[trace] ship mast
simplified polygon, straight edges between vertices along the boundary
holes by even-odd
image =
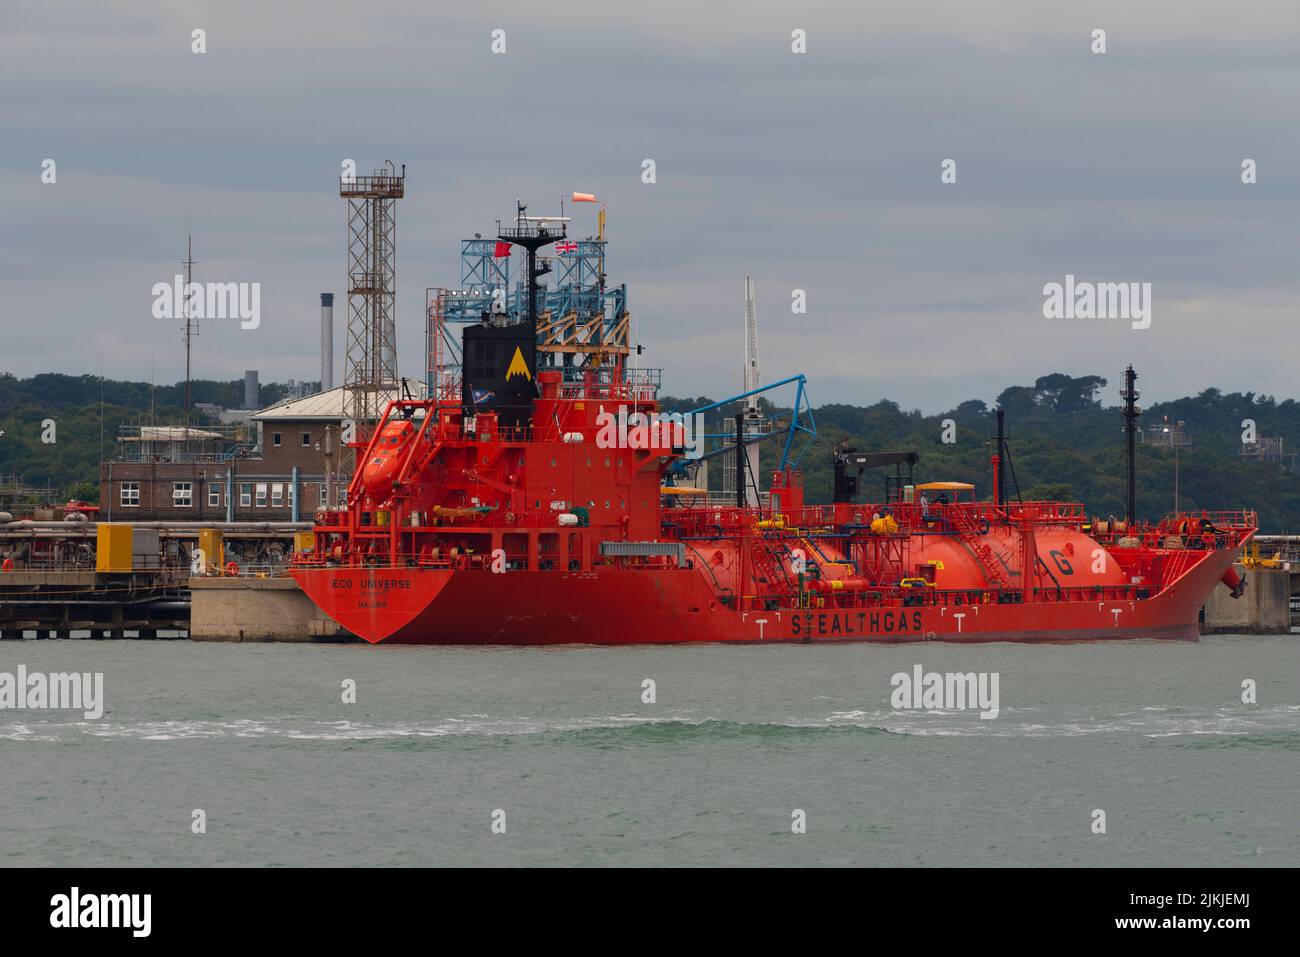
[[[1135,387],[1137,374],[1130,364],[1125,371],[1125,386],[1121,393],[1124,403],[1124,411],[1126,443],[1127,520],[1130,531],[1136,521],[1136,482],[1135,445],[1136,423],[1140,413],[1137,401],[1139,394]]]
[[[758,396],[760,377],[754,285],[752,278],[747,275],[745,281],[745,352],[744,357],[743,392],[752,393],[746,398],[743,421],[737,416],[737,446],[744,446],[743,471],[740,466],[742,459],[738,457],[737,486],[737,503],[756,507],[758,503],[759,449],[758,441],[750,441],[760,432]]]
[[[512,228],[501,228],[498,221],[498,239],[522,247],[526,252],[526,310],[521,318],[525,318],[532,327],[536,330],[538,317],[537,304],[537,280],[551,271],[551,265],[547,261],[539,265],[537,261],[537,250],[567,236],[566,217],[530,217],[526,215],[527,206],[517,199],[516,225]],[[553,232],[546,224],[556,221],[560,222],[559,233]]]

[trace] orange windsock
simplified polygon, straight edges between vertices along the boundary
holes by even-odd
[[[597,201],[596,195],[587,193],[573,192],[572,195],[572,202],[588,202],[593,203]]]

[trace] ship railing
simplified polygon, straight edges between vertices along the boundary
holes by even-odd
[[[657,387],[643,384],[613,383],[564,383],[561,388],[561,398],[572,401],[591,400],[622,401],[642,403],[654,402],[657,398]]]
[[[1084,506],[1078,503],[1044,502],[1015,503],[1000,507],[989,502],[951,501],[947,502],[929,501],[924,505],[917,501],[910,502],[896,501],[888,503],[858,503],[835,506],[807,506],[800,510],[789,510],[790,520],[801,524],[828,523],[853,516],[852,524],[868,527],[873,519],[893,516],[903,530],[925,527],[928,531],[957,534],[960,526],[972,522],[979,524],[986,522],[991,527],[1010,523],[1079,526],[1087,521]]]
[[[462,440],[476,440],[496,442],[534,442],[534,429],[526,426],[520,427],[493,425],[487,425],[480,419],[476,424],[476,428],[472,431],[466,429],[463,422],[459,423],[458,428],[453,428],[450,433],[442,432],[439,437],[444,437],[448,434],[455,438]]]
[[[1208,534],[1198,530],[1191,534],[1180,532],[1176,528],[1157,525],[1116,532],[1101,533],[1095,536],[1098,542],[1109,547],[1119,547],[1121,542],[1137,540],[1142,549],[1165,551],[1188,551],[1194,553],[1236,547],[1242,544],[1253,529],[1216,526],[1216,530]]]
[[[532,442],[534,438],[534,430],[529,427],[505,427],[499,426],[491,431],[496,442]]]
[[[1137,539],[1143,548],[1165,550],[1181,549],[1204,550],[1210,544],[1216,549],[1241,545],[1258,527],[1258,514],[1249,510],[1202,510],[1200,511],[1170,513],[1155,524],[1144,522],[1121,528],[1106,527],[1106,531],[1094,530],[1093,534],[1102,544],[1117,545],[1120,541]],[[1210,526],[1207,530],[1201,525],[1206,520]]]
[[[946,504],[929,501],[927,507],[923,510],[919,502],[892,504],[889,509],[909,515],[921,515],[928,512],[931,520],[959,514],[977,519],[986,519],[992,524],[1012,522],[1043,524],[1074,524],[1086,521],[1085,507],[1079,503],[1047,501],[1032,501],[1009,503],[999,506],[989,502],[950,502]]]
[[[13,570],[21,571],[68,572],[92,572],[96,571],[97,566],[95,557],[81,558],[69,557],[57,558],[42,556],[30,556],[26,558],[13,558]],[[4,584],[3,573],[0,573],[0,585]]]
[[[194,576],[186,569],[177,570],[184,573],[185,577],[226,577],[246,579],[252,578],[261,579],[287,577],[291,567],[302,564],[311,564],[311,562],[294,560],[245,564],[233,561],[222,567],[213,567],[199,576]]]
[[[575,367],[564,369],[560,393],[562,398],[569,400],[602,399],[611,401],[652,402],[656,400],[662,379],[662,370],[653,368],[634,369],[614,366],[602,366],[597,368]]]
[[[1086,510],[1083,504],[1071,502],[1039,501],[1009,503],[1000,508],[982,502],[988,513],[1004,512],[1013,519],[1041,523],[1070,523],[1087,521]]]
[[[281,571],[291,567],[301,569],[343,567],[365,568],[374,570],[428,568],[495,573],[493,554],[482,552],[467,552],[456,555],[402,552],[394,560],[387,554],[365,555],[351,554],[338,561],[325,554],[311,552],[297,555]],[[617,567],[621,569],[661,571],[680,568],[684,570],[694,567],[694,563],[704,559],[696,550],[690,549],[693,554],[680,567],[670,555],[635,555],[603,556],[593,563],[593,567]],[[536,556],[536,569],[542,571],[578,571],[581,567],[580,557],[571,554],[565,566],[558,552],[543,552]],[[529,570],[529,553],[525,550],[514,550],[504,553],[504,573]],[[730,591],[721,586],[706,562],[704,566],[722,595]],[[247,570],[241,568],[238,574],[245,575]]]
[[[1252,510],[1210,510],[1170,512],[1155,526],[1158,530],[1172,528],[1182,520],[1191,519],[1195,521],[1207,520],[1215,527],[1221,529],[1242,530],[1258,528],[1258,513]]]

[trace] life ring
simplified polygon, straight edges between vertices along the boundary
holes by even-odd
[[[516,518],[514,513],[508,511],[504,517],[506,524],[511,525],[515,524]]]
[[[8,572],[12,572],[14,568],[14,564],[12,558],[6,557],[0,564],[0,571]]]
[[[231,560],[225,567],[226,574],[230,577],[234,577],[238,575],[239,571],[239,567],[237,563]]]

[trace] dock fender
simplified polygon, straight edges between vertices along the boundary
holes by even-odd
[[[1240,598],[1244,593],[1246,585],[1246,579],[1244,574],[1239,574],[1233,566],[1229,566],[1220,580],[1231,590],[1231,597],[1235,599]]]

